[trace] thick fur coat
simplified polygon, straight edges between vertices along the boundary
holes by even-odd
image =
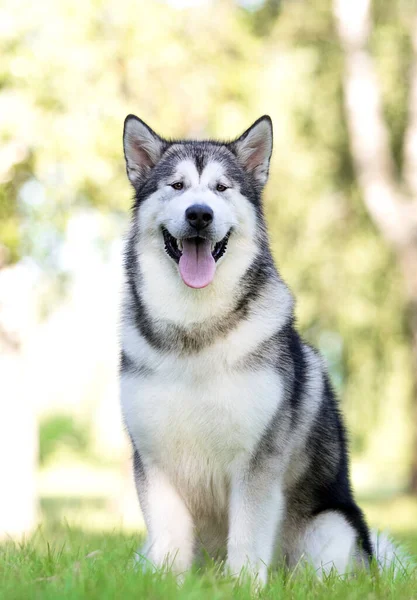
[[[261,117],[239,138],[231,142],[205,141],[166,141],[133,115],[125,120],[124,147],[128,177],[136,191],[125,257],[126,278],[122,310],[121,397],[124,419],[132,443],[137,491],[149,535],[140,553],[142,561],[157,567],[168,565],[178,572],[186,571],[203,552],[225,560],[233,575],[247,568],[265,582],[269,567],[283,560],[291,567],[305,560],[320,572],[334,567],[343,573],[356,561],[367,565],[374,552],[366,522],[351,493],[345,429],[321,354],[301,339],[294,325],[294,299],[277,271],[271,256],[261,201],[262,190],[267,180],[272,146],[272,126],[269,117]]]

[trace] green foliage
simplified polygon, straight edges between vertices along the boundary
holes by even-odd
[[[24,145],[23,158],[0,175],[0,239],[9,248],[11,261],[28,252],[44,266],[51,257],[69,217],[78,206],[90,205],[105,213],[126,213],[132,196],[125,177],[121,143],[122,122],[126,114],[135,112],[166,136],[235,136],[261,114],[268,113],[273,117],[275,136],[274,153],[265,203],[274,254],[282,272],[298,298],[298,321],[307,338],[321,347],[330,360],[332,376],[342,396],[356,451],[373,447],[373,435],[383,440],[379,461],[399,461],[389,453],[395,446],[386,431],[406,446],[409,434],[405,417],[411,392],[411,358],[403,320],[404,307],[401,280],[393,257],[366,214],[353,173],[343,110],[342,85],[343,57],[336,38],[330,0],[263,2],[257,10],[244,10],[244,3],[216,0],[192,9],[177,10],[171,3],[130,0],[66,0],[41,2],[3,0],[0,17],[0,139]],[[410,16],[415,3],[374,1],[375,23],[371,46],[377,62],[396,163],[401,166],[401,145],[407,118],[407,75],[410,63]],[[35,180],[40,186],[39,204],[21,199],[22,183]]]
[[[84,456],[89,449],[90,441],[89,429],[85,424],[78,422],[73,416],[62,414],[52,415],[42,420],[39,427],[39,461],[42,466],[59,450],[68,450]]]

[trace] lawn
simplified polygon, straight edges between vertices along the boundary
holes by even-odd
[[[215,566],[207,566],[202,571],[190,573],[180,587],[172,575],[165,576],[136,572],[131,558],[138,544],[138,536],[126,533],[88,533],[82,530],[62,525],[46,532],[41,527],[29,541],[19,544],[9,542],[0,547],[0,597],[8,600],[38,598],[52,599],[83,598],[91,600],[96,599],[182,599],[186,600],[236,598],[243,599],[252,597],[250,584],[239,585],[229,578],[221,576]],[[380,575],[363,573],[346,580],[331,574],[322,584],[312,574],[302,570],[296,573],[280,572],[273,574],[269,585],[259,594],[262,598],[297,599],[358,599],[394,598],[404,600],[417,597],[417,571],[411,567],[408,572],[394,579],[390,572]],[[407,535],[403,533],[401,539],[412,554],[417,555],[417,534]]]

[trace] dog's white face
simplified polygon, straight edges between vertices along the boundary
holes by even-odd
[[[128,176],[136,191],[135,218],[137,249],[142,274],[145,278],[152,273],[155,278],[169,280],[172,294],[181,286],[196,289],[214,286],[218,291],[226,281],[233,283],[244,274],[257,253],[258,231],[263,228],[260,205],[260,194],[267,177],[272,144],[271,121],[266,117],[259,120],[237,140],[229,144],[216,142],[166,142],[135,117],[128,117],[125,124],[124,146]]]
[[[228,176],[220,163],[210,161],[199,174],[195,161],[186,158],[173,165],[172,173],[158,183],[159,189],[146,200],[141,208],[139,216],[139,224],[142,241],[150,243],[150,237],[165,249],[164,259],[178,266],[179,273],[184,283],[193,288],[203,288],[210,284],[214,277],[216,268],[225,256],[230,235],[233,229],[236,235],[240,225],[251,216],[245,213],[243,200],[236,202],[239,191]]]

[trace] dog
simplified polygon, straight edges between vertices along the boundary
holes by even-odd
[[[130,114],[125,121],[123,137],[127,176],[134,189],[134,203],[125,252],[125,277],[121,322],[121,402],[124,421],[132,443],[135,482],[148,536],[139,559],[157,568],[169,567],[177,573],[183,573],[205,554],[226,562],[230,574],[250,573],[264,584],[270,568],[284,561],[290,568],[307,561],[320,575],[334,568],[343,574],[354,564],[369,565],[374,556],[386,564],[395,553],[389,540],[382,539],[379,551],[352,493],[345,426],[320,352],[302,340],[294,324],[294,298],[277,270],[271,254],[262,203],[262,191],[267,181],[273,142],[272,120],[264,115],[234,141],[172,141],[162,138],[136,116]]]

